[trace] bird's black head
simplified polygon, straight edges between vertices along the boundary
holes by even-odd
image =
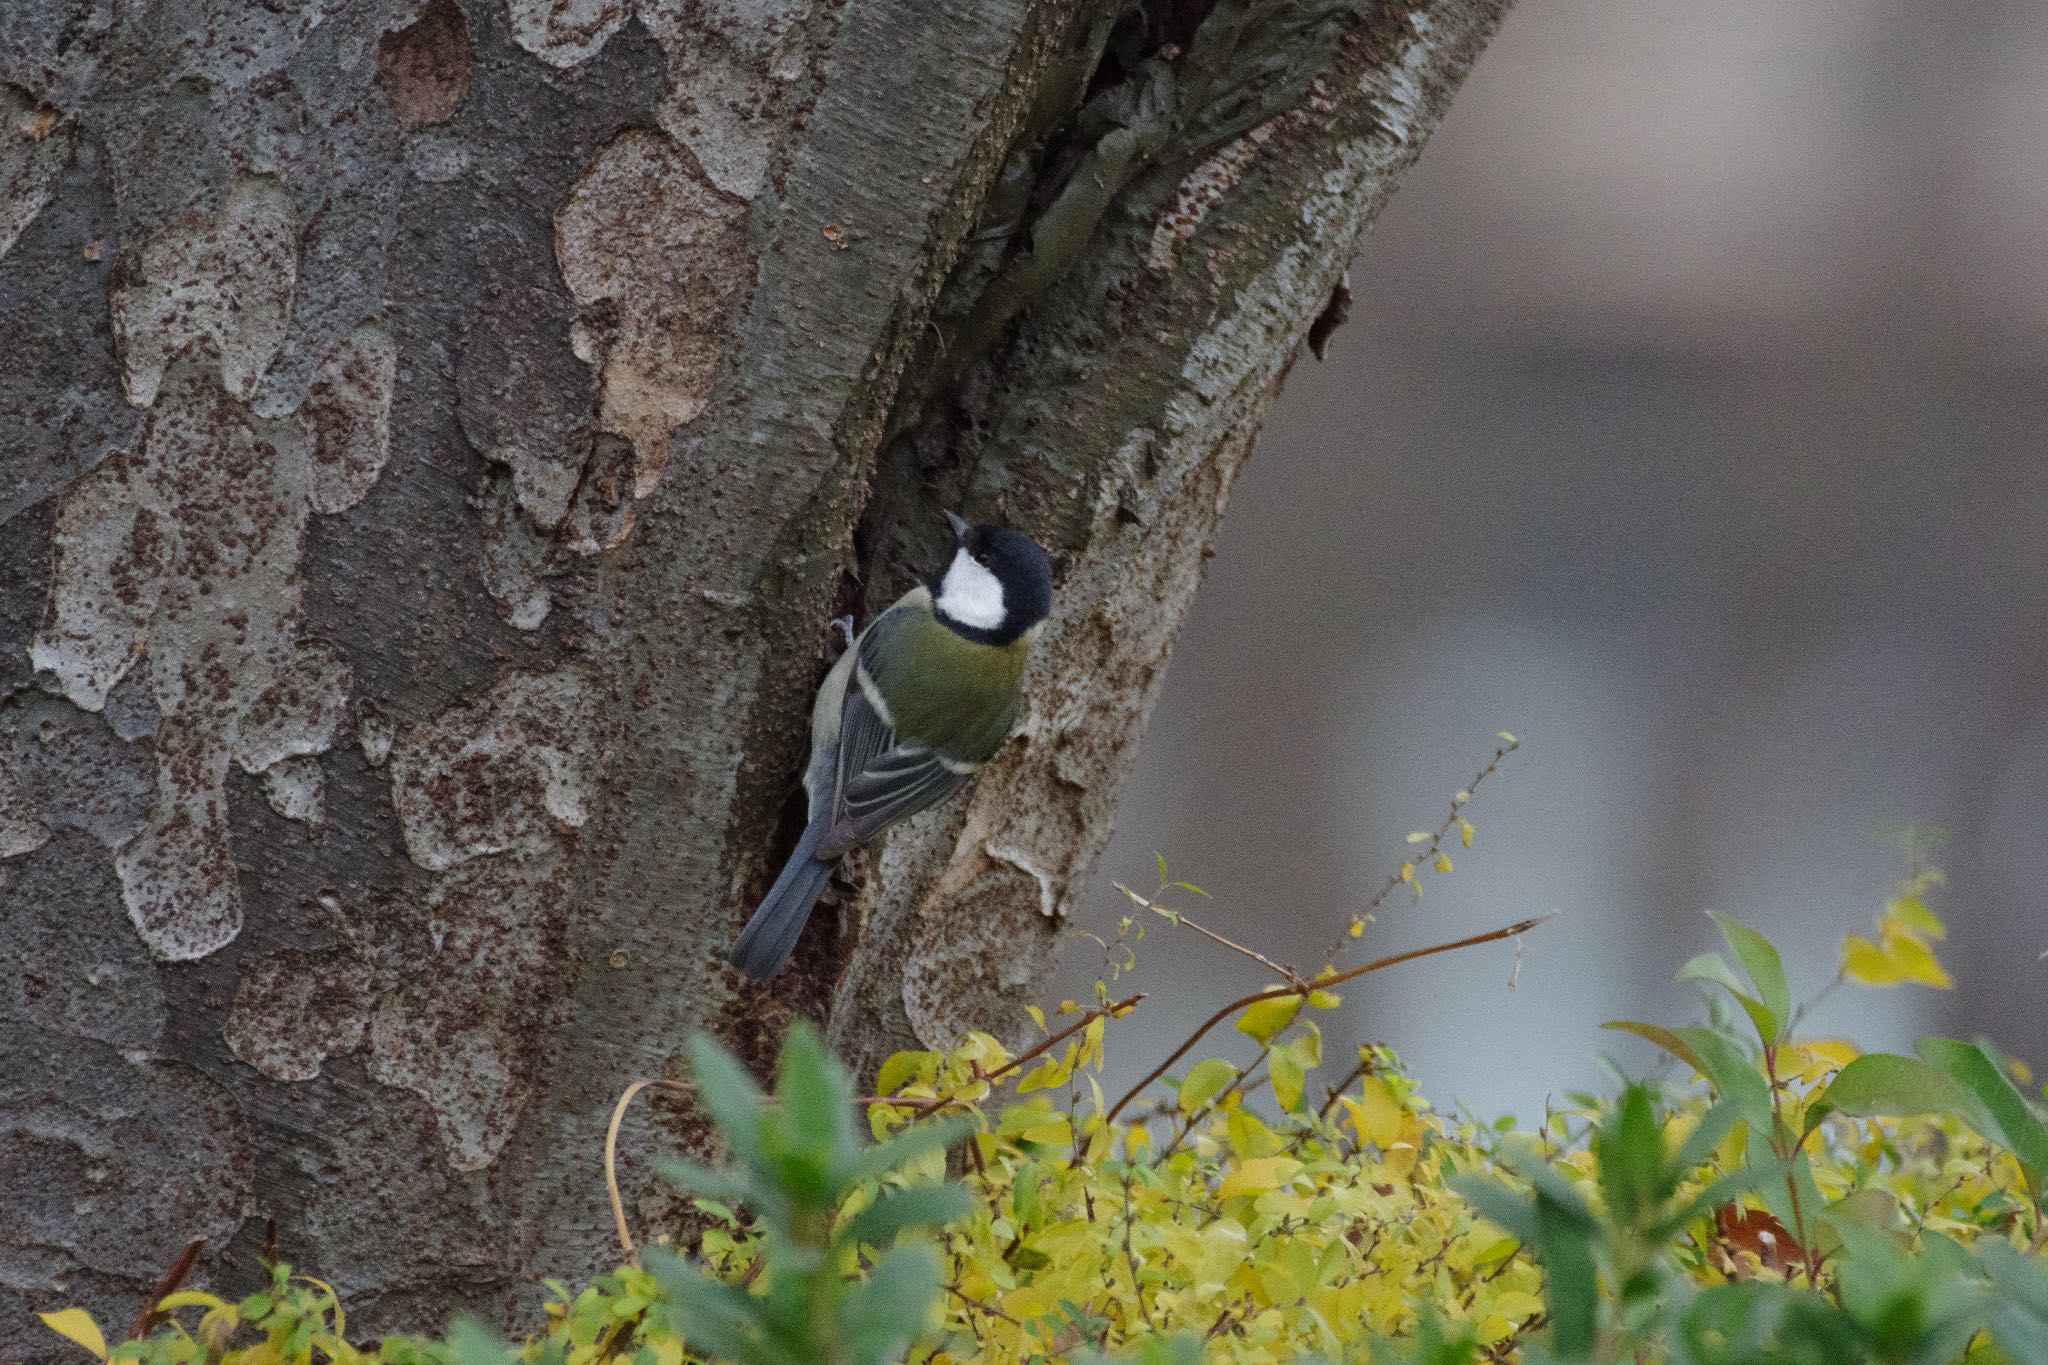
[[[953,557],[929,582],[937,615],[957,632],[985,643],[1001,645],[1013,642],[1048,616],[1051,604],[1051,568],[1045,552],[1027,536],[1006,527],[975,525],[948,513],[956,541]]]

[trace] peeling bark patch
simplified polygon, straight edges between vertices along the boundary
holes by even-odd
[[[753,268],[745,240],[745,207],[709,184],[670,137],[650,130],[631,128],[602,147],[556,217],[556,254],[564,279],[579,305],[605,313],[578,325],[578,353],[601,368],[600,428],[628,439],[635,451],[634,494],[645,498],[653,489],[666,463],[669,436],[704,410],[725,350],[728,317]]]
[[[792,84],[808,69],[805,21],[812,12],[811,0],[642,0],[640,18],[664,49],[669,93],[660,113],[661,126],[688,148],[712,183],[724,192],[751,200],[765,185],[784,120],[780,117]]]
[[[549,943],[555,903],[568,892],[553,852],[519,851],[466,863],[439,879],[420,912],[425,942],[415,946],[433,969],[408,971],[379,1002],[370,1025],[369,1071],[377,1080],[418,1093],[430,1108],[448,1165],[459,1171],[489,1167],[510,1137],[533,1089],[539,1039],[532,1033],[532,1013],[545,994],[551,969]]]
[[[498,477],[489,482],[480,500],[486,538],[480,564],[485,587],[499,604],[505,619],[517,629],[530,631],[539,628],[551,609],[551,597],[542,577],[554,553],[554,542],[520,513],[511,480]]]
[[[432,0],[412,24],[389,33],[380,40],[378,52],[379,77],[388,92],[401,122],[412,129],[442,123],[452,118],[468,94],[472,65],[468,19],[454,0]]]
[[[287,819],[314,826],[324,823],[324,779],[318,760],[310,757],[286,758],[264,771],[262,777],[266,801],[277,814]]]
[[[317,1078],[324,1059],[354,1051],[364,1042],[371,1008],[369,971],[345,949],[314,953],[287,950],[257,960],[242,978],[223,1035],[234,1055],[264,1074],[280,1081],[301,1082]]]
[[[507,0],[512,34],[519,46],[548,64],[564,68],[576,66],[597,53],[633,12],[632,0]]]
[[[75,484],[59,508],[54,540],[54,581],[57,585],[43,626],[29,647],[33,667],[54,674],[64,694],[84,710],[101,711],[108,694],[141,654],[146,627],[156,612],[167,548],[156,512],[141,503],[121,455],[108,459]]]
[[[289,195],[279,180],[250,176],[235,183],[218,212],[189,215],[159,232],[128,262],[111,298],[113,323],[130,401],[140,408],[152,405],[168,364],[194,342],[210,342],[222,385],[235,397],[249,399],[285,340],[297,271],[297,249]]]
[[[397,348],[388,332],[366,324],[355,329],[338,344],[323,363],[300,409],[312,430],[312,477],[309,496],[313,512],[329,514],[341,512],[363,500],[388,461],[391,441],[390,417],[395,385]]]
[[[540,850],[587,821],[593,782],[597,699],[590,682],[571,670],[552,674],[512,674],[477,702],[456,707],[400,738],[391,754],[393,799],[409,854],[421,866],[438,872],[483,856],[517,849]]]
[[[399,738],[391,753],[393,796],[409,853],[418,864],[441,873],[414,918],[418,934],[392,949],[412,961],[431,961],[433,970],[409,969],[379,1002],[370,1026],[370,1070],[380,1081],[419,1093],[431,1109],[450,1166],[478,1170],[495,1161],[533,1090],[538,1038],[530,1017],[558,963],[550,945],[565,916],[566,864],[586,820],[600,756],[597,691],[581,672],[564,672],[509,675],[477,702],[457,706]]]
[[[0,87],[0,258],[4,258],[20,235],[50,202],[57,178],[71,157],[74,143],[73,126],[14,86]]]
[[[202,957],[232,941],[242,925],[242,908],[224,788],[231,761],[256,775],[330,749],[346,722],[351,675],[346,657],[327,643],[301,639],[299,561],[308,516],[343,510],[364,496],[387,460],[396,345],[379,329],[364,326],[348,335],[325,360],[299,414],[262,419],[211,366],[183,357],[147,381],[152,408],[137,452],[109,460],[71,491],[60,509],[50,606],[30,653],[76,706],[96,712],[139,654],[147,658],[149,687],[155,703],[155,795],[144,827],[118,850],[116,861],[129,914],[146,945],[172,961]],[[322,802],[318,766],[297,761],[265,782],[271,805],[289,818],[318,822]]]
[[[0,770],[0,860],[14,858],[31,852],[47,843],[51,837],[51,831],[37,817],[36,807],[32,804],[14,776],[6,770]]]

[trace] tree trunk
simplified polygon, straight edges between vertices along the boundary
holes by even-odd
[[[0,303],[12,336],[0,377],[0,1157],[0,1358],[46,1351],[28,1310],[79,1302],[120,1323],[187,1239],[207,1239],[200,1276],[231,1286],[273,1253],[336,1282],[363,1327],[431,1326],[454,1305],[530,1313],[536,1275],[581,1276],[614,1257],[598,1151],[611,1103],[633,1078],[674,1073],[685,1035],[709,1027],[762,1061],[794,1013],[823,1017],[855,1065],[974,1026],[1010,1031],[1057,946],[1059,922],[1098,854],[1172,642],[1257,424],[1369,224],[1494,26],[1507,0],[957,0],[308,0],[298,7],[222,0],[11,0],[0,15]],[[973,793],[855,856],[783,979],[747,986],[719,958],[795,835],[808,698],[828,661],[828,618],[886,604],[942,546],[944,506],[1027,528],[1057,555],[1057,608],[1032,667],[1028,720]],[[643,1231],[674,1223],[640,1155],[701,1136],[687,1110],[654,1108],[626,1126],[628,1209]]]

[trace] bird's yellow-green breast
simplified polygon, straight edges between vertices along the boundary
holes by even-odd
[[[918,744],[956,762],[980,764],[994,755],[1015,722],[1020,704],[1020,685],[1029,658],[1031,634],[998,646],[967,639],[934,616],[928,601],[914,597],[895,606],[872,625],[861,653],[862,666],[886,703],[898,741]]]

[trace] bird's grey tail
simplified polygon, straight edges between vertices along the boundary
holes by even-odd
[[[786,963],[837,861],[821,861],[812,856],[829,826],[829,817],[811,822],[778,877],[728,953],[728,961],[758,981],[776,976]]]

